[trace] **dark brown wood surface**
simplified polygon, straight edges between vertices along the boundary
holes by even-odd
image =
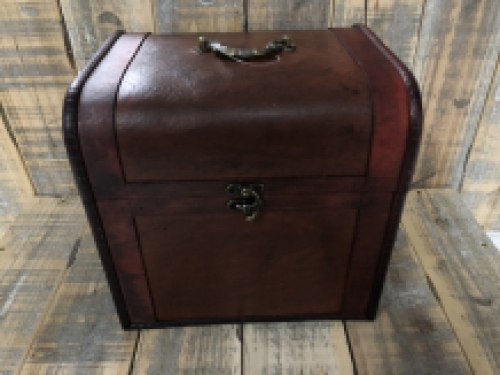
[[[403,102],[405,95],[407,99],[406,112],[400,113],[401,121],[400,126],[407,127],[405,149],[403,158],[400,168],[399,180],[397,190],[402,191],[409,190],[415,167],[417,155],[419,149],[423,130],[422,129],[423,117],[422,100],[419,86],[414,76],[407,67],[375,34],[371,29],[361,24],[356,26],[379,50],[393,66],[398,72],[404,84],[406,91],[406,95],[399,94],[398,99],[398,104],[400,108],[405,109]],[[384,101],[379,98],[379,104],[384,106]],[[402,132],[397,132],[397,138],[401,136]],[[382,141],[379,142],[380,147],[384,146]],[[403,144],[404,140],[400,138],[401,143]],[[395,120],[396,123],[400,120]],[[371,176],[372,180],[375,177]]]
[[[171,181],[159,183],[141,183],[127,184],[114,196],[106,196],[106,198],[137,199],[145,199],[164,198],[175,199],[203,197],[208,198],[220,197],[221,192],[225,191],[227,185],[227,181]],[[361,193],[367,190],[364,176],[359,177],[335,177],[313,178],[291,179],[268,179],[264,178],[258,180],[265,186],[265,195],[268,197],[281,196],[309,196],[318,194],[347,193]]]
[[[366,311],[372,318],[375,313],[391,251],[393,246],[404,199],[404,195],[411,177],[411,171],[415,160],[421,128],[421,110],[419,92],[415,82],[399,60],[363,25],[347,29],[332,29],[359,64],[364,71],[370,84],[373,103],[373,135],[367,180],[372,188],[380,181],[384,181],[384,186],[388,186],[388,191],[401,190],[394,195],[378,193],[368,194],[363,197],[370,201],[386,201],[385,209],[377,209],[370,205],[360,212],[346,289],[345,311],[355,312]]]
[[[377,190],[382,191],[390,191],[389,186],[384,184],[384,181],[377,181],[375,185],[370,185],[364,176],[357,177],[331,177],[309,178],[284,178],[280,179],[266,178],[259,179],[259,181],[265,185],[266,194],[275,196],[286,195],[293,195],[298,194],[302,196],[329,193],[363,193]],[[219,196],[220,192],[224,191],[227,185],[227,181],[172,181],[156,183],[141,183],[125,184],[113,191],[105,191],[101,193],[100,198],[105,200],[112,199],[133,199],[168,198],[172,199],[179,198],[187,198],[202,197],[213,198]],[[241,179],[240,182],[249,181],[255,181],[255,179]],[[187,182],[190,188],[186,190]]]
[[[115,115],[114,111],[116,95],[124,71],[140,46],[147,34],[126,34],[121,36],[102,60],[85,83],[81,91],[78,113],[79,113],[78,124],[80,143],[88,175],[95,198],[99,199],[103,192],[114,192],[123,187],[123,179],[113,123]]]
[[[369,39],[361,27],[332,29],[337,37],[341,40],[345,47],[352,55],[365,73],[371,89],[371,95],[373,103],[373,135],[367,179],[382,180],[392,183],[392,189],[397,190],[403,159],[405,154],[408,133],[409,107],[407,88],[395,64],[389,59],[390,55],[385,52],[384,48],[373,39]]]
[[[193,322],[288,319],[326,317],[365,319],[374,317],[407,186],[409,166],[413,165],[420,126],[418,89],[411,76],[367,29],[360,27],[317,32],[297,32],[293,40],[309,39],[311,55],[319,58],[311,62],[297,52],[283,55],[280,61],[265,65],[244,64],[233,61],[222,61],[212,54],[198,55],[191,50],[191,36],[166,37],[129,34],[119,39],[87,81],[80,99],[80,137],[86,164],[121,291],[134,327]],[[226,201],[236,197],[224,191],[229,182],[264,182],[264,207],[255,222],[246,223],[242,213],[228,210]],[[224,34],[227,42],[255,44],[270,37],[270,32],[252,35]],[[290,84],[276,67],[295,67],[303,63]],[[335,65],[317,47],[322,40],[336,55]],[[259,81],[264,89],[254,86]]]
[[[151,322],[155,320],[154,313],[154,308],[150,296],[147,277],[144,270],[139,243],[136,233],[134,222],[127,201],[102,201],[97,203],[103,224],[104,229],[111,252],[111,258],[117,270],[117,277],[125,300],[128,313],[133,323],[138,323]]]
[[[86,201],[87,205],[97,204],[102,223],[97,224],[97,238],[103,231],[109,250],[104,243],[100,245],[101,253],[105,255],[103,262],[112,262],[117,272],[110,277],[117,279],[127,312],[122,311],[121,315],[128,315],[132,322],[154,321],[154,313],[150,298],[146,279],[144,275],[137,241],[127,203],[114,202],[111,206],[106,202],[99,202],[99,190],[114,191],[123,186],[123,179],[115,141],[113,126],[115,95],[124,71],[147,34],[127,34],[120,37],[103,58],[86,81],[80,95],[78,124],[80,145],[88,177],[96,203]],[[122,317],[122,324],[128,324],[128,319]],[[89,214],[89,220],[97,220]],[[77,175],[82,171],[75,171]]]
[[[163,321],[222,319],[230,320],[257,317],[284,317],[296,315],[332,314],[341,312],[344,285],[356,216],[356,208],[338,208],[303,212],[265,212],[260,219],[248,224],[242,217],[215,213],[159,216],[137,216],[136,221],[146,268],[150,283],[158,320]]]
[[[125,302],[117,277],[116,268],[112,261],[109,246],[102,225],[101,219],[98,211],[94,194],[88,175],[81,148],[80,137],[78,126],[80,94],[83,86],[95,68],[109,51],[118,38],[123,34],[120,30],[111,35],[82,70],[81,70],[68,89],[65,98],[63,108],[63,134],[68,157],[82,203],[83,203],[93,234],[106,275],[121,323],[125,327],[130,325],[130,317],[126,308]]]
[[[370,297],[374,291],[373,286],[374,279],[381,256],[383,242],[392,199],[392,193],[377,193],[379,194],[366,195],[362,198],[366,201],[366,207],[362,208],[359,213],[347,277],[345,291],[345,297],[343,309],[346,316],[352,315],[362,315],[366,317]]]
[[[116,132],[125,178],[128,183],[180,180],[224,180],[228,182],[243,178],[285,178],[310,176],[361,176],[365,174],[371,135],[371,101],[365,76],[336,38],[327,30],[317,31],[291,31],[286,33],[297,46],[296,52],[283,52],[279,60],[260,62],[240,62],[222,58],[213,53],[197,54],[192,50],[197,40],[193,35],[168,36],[154,35],[147,38],[125,74],[118,93],[116,113]],[[263,47],[271,40],[281,37],[283,32],[268,32],[209,34],[206,38],[219,41],[225,45],[252,48]]]
[[[221,189],[216,196],[171,198],[151,199],[145,198],[129,200],[129,210],[134,215],[177,215],[202,214],[229,215],[234,218],[243,218],[243,214],[239,211],[228,210],[227,201],[239,197],[227,193],[225,189]],[[363,205],[360,194],[350,193],[339,193],[333,194],[326,192],[317,191],[311,195],[301,195],[299,191],[295,194],[285,195],[278,195],[268,194],[264,186],[264,192],[260,194],[265,204],[260,211],[259,217],[269,212],[279,212],[288,213],[313,211],[318,210],[335,210],[339,208],[347,208],[357,210]],[[379,209],[385,206],[373,202],[372,206]],[[185,183],[185,189],[189,189],[189,183]]]

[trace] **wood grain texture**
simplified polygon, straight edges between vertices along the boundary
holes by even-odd
[[[424,0],[369,0],[367,3],[367,25],[410,69],[413,67],[413,62],[419,34]]]
[[[356,23],[365,23],[366,17],[365,0],[330,0],[330,6],[332,10],[332,15],[329,23],[329,27],[349,27]]]
[[[34,192],[26,170],[18,150],[15,145],[13,136],[10,129],[0,116],[0,239],[2,238],[11,223],[13,223],[18,213],[22,211],[24,207],[33,202]]]
[[[71,45],[72,52],[78,69],[81,69],[85,64],[94,54],[104,41],[116,30],[125,30],[128,32],[151,32],[155,31],[155,22],[151,0],[110,0],[106,1],[92,0],[61,0],[60,2],[62,13],[67,30]]]
[[[124,184],[123,173],[119,158],[114,122],[115,102],[116,96],[123,72],[136,51],[140,48],[143,39],[147,37],[147,33],[133,33],[122,35],[103,58],[86,81],[81,91],[78,106],[78,140],[89,180],[92,187],[94,199],[98,200],[102,197],[103,191],[110,191],[112,197]]]
[[[154,3],[154,14],[157,27],[156,31],[160,33],[183,32],[217,32],[242,31],[244,22],[243,0],[152,0]]]
[[[14,374],[19,368],[30,346],[33,336],[39,325],[55,291],[63,278],[68,266],[68,260],[74,251],[83,226],[83,215],[81,205],[77,198],[71,198],[64,202],[56,198],[37,198],[36,204],[22,212],[11,226],[4,239],[4,251],[0,252],[0,330],[2,338],[0,342],[0,361],[2,374]]]
[[[424,130],[420,152],[413,181],[414,187],[451,187],[456,189],[460,182],[469,148],[472,142],[495,66],[500,44],[500,2],[488,0],[468,1],[456,0],[428,0],[425,4],[420,35],[415,60],[414,71],[422,89],[424,116]]]
[[[352,316],[366,316],[370,307],[370,303],[373,298],[373,294],[377,292],[374,287],[379,276],[380,268],[382,261],[387,265],[390,246],[384,246],[385,234],[388,229],[390,223],[391,211],[390,207],[393,197],[391,193],[367,195],[367,201],[375,202],[379,204],[372,204],[359,211],[357,220],[355,236],[354,235],[350,261],[347,273],[346,285],[343,306],[344,313],[352,314]]]
[[[127,308],[127,312],[132,323],[150,323],[155,322],[155,313],[148,284],[148,280],[141,255],[141,249],[138,234],[135,227],[134,220],[127,201],[115,200],[117,201],[102,201],[97,203],[107,241],[109,245],[109,249],[123,297]]]
[[[291,375],[308,374],[340,374],[344,375],[353,374],[353,369],[342,322],[335,322],[320,321],[316,322],[278,323],[243,324],[243,374],[248,375],[273,374],[287,374]]]
[[[54,298],[54,302],[39,329],[20,373],[25,374],[127,374],[130,367],[138,335],[138,331],[123,331],[119,323],[113,302],[91,234],[88,230],[81,242],[77,253],[60,288]]]
[[[212,326],[178,328],[172,328],[160,330],[141,331],[140,338],[135,355],[132,374],[143,375],[197,374],[210,375],[241,375],[241,345],[239,335],[238,325],[212,325]]]
[[[59,8],[56,0],[21,1],[15,0],[4,0],[0,5],[0,97],[5,115],[25,162],[37,194],[59,195],[74,191],[74,186],[62,140],[61,127],[61,110],[64,93],[75,72],[67,55],[64,41]]]
[[[303,29],[327,29],[330,12],[330,5],[328,1],[305,0],[248,0],[248,30],[280,30]]]
[[[397,374],[470,374],[469,367],[458,342],[438,302],[430,289],[405,233],[400,230],[393,252],[381,299],[377,316],[375,322],[346,322],[347,334],[358,374],[378,374],[382,375]]]
[[[456,335],[473,371],[478,374],[500,374],[500,297],[500,254],[482,230],[461,200],[457,192],[449,190],[412,191],[408,196],[406,208],[403,218],[403,225],[414,248],[418,258]]]
[[[363,25],[357,25],[352,28],[341,28],[332,30],[362,70],[370,83],[373,109],[373,136],[371,153],[369,159],[369,167],[367,171],[369,182],[376,186],[378,180],[393,181],[391,191],[398,189],[407,189],[408,180],[407,173],[411,170],[421,130],[421,105],[418,90],[412,76],[373,33]],[[402,171],[403,165],[406,172]]]
[[[249,225],[238,213],[231,213],[224,206],[224,199],[220,205],[222,209],[211,214],[197,214],[181,215],[173,213],[164,216],[154,215],[136,216],[135,221],[147,277],[158,321],[220,320],[257,319],[275,319],[292,316],[310,316],[340,314],[342,309],[342,299],[357,211],[353,208],[338,208],[334,210],[288,211],[277,212],[268,207],[262,214],[262,219]]]
[[[497,63],[495,76],[491,84],[473,145],[470,152],[465,171],[462,177],[461,194],[463,200],[472,212],[477,220],[485,230],[500,230],[500,114],[500,59]]]
[[[370,92],[365,76],[339,41],[327,30],[305,31],[292,30],[287,34],[300,47],[297,53],[285,53],[279,62],[266,65],[265,70],[223,60],[210,54],[193,55],[192,49],[195,38],[189,35],[178,36],[154,35],[146,39],[121,80],[115,113],[115,130],[109,122],[109,128],[115,137],[123,172],[126,183],[183,180],[229,181],[251,179],[332,176],[361,176],[365,174],[371,135],[371,109]],[[269,41],[280,37],[282,32],[269,32],[211,34],[211,38],[228,45],[252,47],[265,46]],[[89,108],[97,108],[92,100],[98,87],[83,89],[81,106],[87,98]],[[104,137],[104,126],[96,122],[93,138]],[[398,89],[393,87],[393,81],[384,76],[392,90],[397,95]],[[110,69],[118,69],[117,61],[109,60]],[[122,50],[122,37],[116,44],[116,48]],[[389,124],[385,128],[399,135]],[[331,118],[336,118],[336,126],[331,126]],[[406,130],[406,123],[396,128]],[[395,135],[387,142],[395,143]],[[408,117],[405,106],[401,111]],[[111,142],[104,152],[109,153]]]

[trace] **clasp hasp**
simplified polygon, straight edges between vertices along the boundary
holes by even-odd
[[[264,188],[264,184],[248,183],[242,183],[238,184],[229,184],[225,190],[231,194],[236,194],[241,195],[241,198],[236,199],[232,199],[227,202],[227,207],[232,210],[237,210],[245,213],[245,221],[254,221],[260,209],[264,206],[264,202],[260,195]]]

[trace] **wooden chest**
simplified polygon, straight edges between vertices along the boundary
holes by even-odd
[[[213,322],[261,321],[326,318],[373,320],[412,171],[421,132],[421,101],[414,78],[403,65],[364,25],[319,31],[290,31],[272,58],[253,61],[237,53],[260,53],[251,49],[281,37],[283,32],[209,34],[204,36],[225,45],[245,47],[249,50],[227,50],[229,59],[220,53],[198,53],[192,47],[207,47],[207,41],[198,42],[198,35],[115,34],[107,41],[69,87],[64,106],[64,134],[68,153],[123,327],[130,328]]]

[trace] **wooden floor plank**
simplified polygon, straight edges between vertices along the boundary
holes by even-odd
[[[88,231],[82,240],[77,255],[57,293],[51,308],[48,312],[34,340],[31,350],[24,363],[20,374],[127,374],[131,364],[134,349],[138,335],[138,331],[125,331],[121,329],[110,293],[91,233]]]
[[[408,197],[402,223],[414,247],[419,260],[432,285],[436,292],[445,313],[453,328],[473,371],[478,374],[500,374],[500,254],[481,229],[456,192],[449,190],[412,191]]]
[[[79,199],[71,198],[64,202],[56,198],[38,198],[35,205],[20,214],[5,236],[3,244],[4,251],[0,252],[0,369],[2,374],[13,374],[17,372],[29,348],[35,333],[52,298],[66,271],[71,253],[81,233],[84,217]]]
[[[342,322],[320,321],[315,322],[277,323],[266,323],[244,324],[243,335],[243,374],[248,375],[275,374],[299,375],[304,374],[353,374],[352,362],[347,344],[344,328]]]
[[[241,375],[241,344],[238,334],[238,325],[227,325],[217,325],[141,331],[140,338],[133,365],[133,374],[140,375],[146,374],[153,375],[194,374],[213,375]]]
[[[392,255],[391,261],[385,283],[377,316],[375,322],[346,322],[349,340],[358,374],[382,375],[399,374],[411,375],[452,374],[471,374],[468,364],[454,333],[429,286],[404,232],[400,230]]]

